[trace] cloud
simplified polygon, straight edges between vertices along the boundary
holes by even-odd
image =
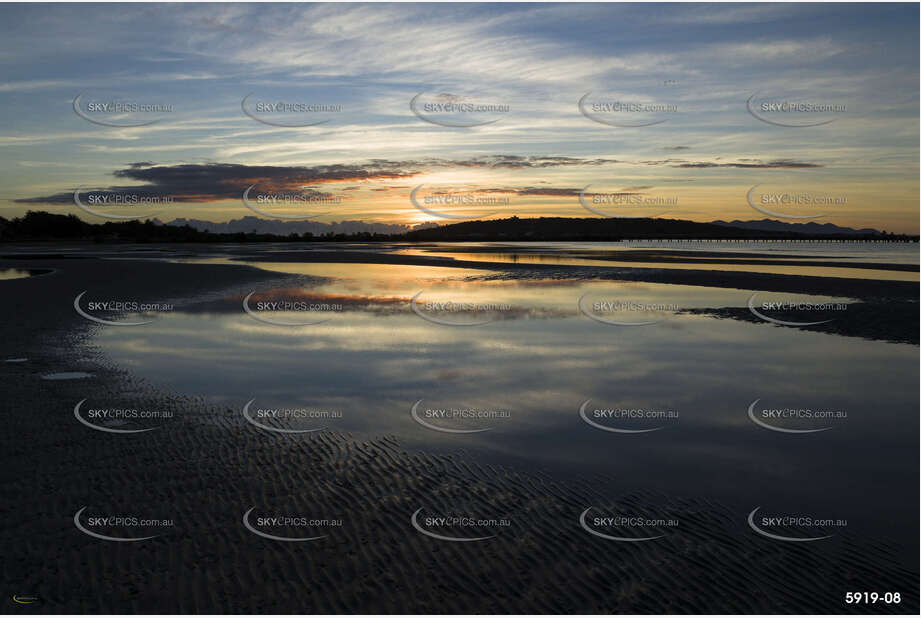
[[[820,168],[825,166],[820,164],[787,160],[777,160],[765,162],[755,159],[742,159],[736,162],[730,163],[698,162],[688,162],[672,165],[672,167],[681,168],[738,168],[747,169],[751,168],[756,169],[791,169],[814,168]]]
[[[767,161],[751,158],[739,158],[734,162],[692,161],[681,159],[647,160],[638,162],[640,165],[655,166],[661,166],[666,165],[673,168],[694,168],[698,169],[717,168],[762,169],[795,169],[818,168],[825,167],[821,164],[783,159]],[[720,161],[721,157],[716,157],[716,161]]]
[[[583,159],[559,156],[551,157],[528,157],[504,155],[497,157],[484,157],[475,161],[488,162],[488,167],[499,168],[543,168],[569,166],[582,166],[587,165],[592,166],[619,163],[616,159],[599,158],[595,159]],[[473,164],[478,167],[483,165]]]
[[[582,189],[578,188],[568,188],[538,187],[529,186],[525,187],[503,187],[481,188],[470,191],[470,193],[489,194],[508,194],[526,196],[531,196],[568,197],[577,196],[581,193]],[[434,191],[433,194],[448,194],[448,191]]]
[[[410,178],[431,169],[448,168],[508,168],[517,169],[580,166],[595,166],[616,161],[605,159],[584,159],[554,156],[545,157],[537,156],[497,155],[461,160],[438,159],[406,160],[373,159],[365,163],[310,166],[279,166],[220,163],[157,165],[151,162],[135,162],[112,173],[116,178],[143,184],[110,186],[98,192],[115,195],[128,193],[167,196],[178,202],[207,202],[240,198],[243,190],[252,185],[257,185],[257,190],[264,193],[297,191],[303,193],[305,186],[366,181],[387,181]],[[73,188],[56,194],[18,199],[17,203],[43,203],[56,204],[73,203]]]
[[[469,193],[488,194],[509,194],[521,196],[542,197],[577,197],[583,194],[585,188],[561,187],[541,187],[528,186],[524,187],[504,187],[482,188],[469,191]],[[650,185],[640,187],[628,187],[616,192],[608,192],[603,195],[629,196],[634,195],[642,195],[644,191],[652,188]],[[433,191],[435,195],[452,193],[447,191]],[[593,192],[585,192],[585,196],[600,195]]]
[[[581,188],[562,188],[540,187],[527,187],[516,190],[515,193],[519,195],[536,196],[566,197],[573,196],[578,196],[582,190]]]

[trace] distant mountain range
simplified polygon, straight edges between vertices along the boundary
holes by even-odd
[[[349,234],[365,233],[388,234],[401,234],[415,230],[436,226],[432,223],[426,223],[414,226],[399,224],[369,223],[356,220],[326,223],[315,221],[284,221],[258,218],[252,215],[226,222],[216,222],[194,219],[178,218],[165,223],[155,219],[155,223],[173,226],[189,226],[199,231],[220,234],[236,234],[243,233],[268,234],[280,236],[309,233],[318,236],[329,234]]]
[[[425,223],[413,226],[398,224],[372,223],[355,220],[327,223],[315,221],[281,221],[248,216],[222,223],[195,219],[178,218],[166,223],[155,220],[156,223],[174,226],[189,226],[199,231],[220,234],[269,234],[279,236],[309,233],[313,235],[369,233],[395,235],[408,234],[411,238],[428,239],[457,235],[485,235],[500,234],[507,239],[514,236],[524,240],[538,236],[542,239],[555,234],[571,238],[604,236],[632,237],[669,236],[677,234],[686,237],[719,238],[735,235],[714,226],[748,232],[743,237],[764,237],[763,232],[785,235],[801,235],[811,237],[834,236],[884,236],[883,232],[871,228],[857,229],[826,223],[789,223],[768,219],[749,221],[734,220],[729,222],[720,220],[707,223],[665,219],[538,218],[473,221],[444,225]],[[554,230],[544,229],[538,221],[553,222]]]
[[[314,221],[288,222],[248,217],[223,223],[181,218],[166,223],[157,220],[89,223],[72,214],[64,215],[30,210],[27,214],[10,220],[0,217],[0,241],[9,242],[32,240],[91,240],[97,242],[230,242],[405,241],[608,241],[654,239],[685,240],[705,239],[724,240],[859,240],[918,241],[918,235],[891,234],[871,229],[856,230],[828,224],[790,224],[771,220],[700,223],[691,221],[659,218],[627,219],[544,217],[534,218],[511,218],[463,222],[441,226],[429,223],[414,226],[350,221],[323,223]]]
[[[768,219],[753,221],[746,221],[736,220],[729,222],[718,220],[711,223],[718,225],[743,229],[769,231],[779,231],[792,232],[810,235],[881,235],[885,234],[878,230],[870,228],[857,229],[846,227],[842,227],[829,223],[820,224],[815,222],[801,223],[790,223]]]
[[[755,240],[778,239],[871,239],[880,238],[905,240],[909,237],[896,237],[873,230],[864,231],[814,224],[787,224],[770,220],[763,222],[719,222],[707,223],[661,218],[573,218],[553,217],[525,218],[512,217],[506,219],[465,222],[407,232],[402,238],[411,241],[606,241],[652,239],[746,239]]]

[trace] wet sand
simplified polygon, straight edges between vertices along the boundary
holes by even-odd
[[[872,300],[885,299],[917,299],[919,284],[915,282],[767,274],[736,271],[702,270],[677,270],[650,268],[601,267],[554,264],[550,265],[461,260],[432,257],[358,251],[340,252],[319,250],[306,252],[263,252],[235,256],[232,261],[253,262],[355,263],[436,266],[488,271],[493,278],[575,278],[616,280],[742,289],[834,296]]]
[[[881,302],[869,302],[849,303],[845,313],[822,324],[792,326],[779,324],[769,324],[773,328],[791,328],[870,340],[919,345],[919,308],[917,302],[897,301],[887,299]],[[685,309],[682,313],[712,316],[721,319],[730,319],[758,324],[766,324],[763,320],[753,314],[748,308],[730,307],[704,308]],[[772,312],[772,318],[789,322],[799,322],[815,319],[802,312],[787,311],[785,312]]]
[[[826,267],[917,272],[919,267],[911,264],[866,262],[858,261],[851,257],[836,257],[823,260],[807,259],[797,256],[786,256],[775,253],[703,251],[644,249],[627,249],[585,250],[567,250],[565,254],[572,257],[615,262],[657,262],[665,264],[724,264]],[[515,246],[498,247],[465,246],[458,249],[457,254],[493,254],[506,253],[510,255],[535,255],[551,257],[561,252],[554,247],[532,249]],[[455,252],[450,248],[440,244],[430,246],[417,246],[415,250],[436,255]]]
[[[566,265],[518,264],[503,262],[485,262],[388,253],[380,254],[358,251],[343,253],[323,251],[306,252],[269,252],[232,258],[242,262],[317,262],[362,263],[437,266],[485,271],[479,280],[524,280],[547,279],[613,280],[762,291],[766,292],[838,297],[860,301],[850,304],[847,314],[827,324],[797,328],[873,340],[919,344],[919,327],[918,282],[821,277],[712,270],[677,270],[646,268],[601,267]],[[688,313],[755,322],[761,322],[745,308],[688,309]],[[789,314],[786,321],[810,321],[801,315]],[[893,269],[902,270],[905,265],[889,264]],[[858,264],[851,267],[863,268],[868,265]],[[771,325],[782,328],[795,327]]]
[[[900,606],[872,606],[872,612],[918,613],[918,561],[905,565],[897,539],[858,537],[845,532],[819,544],[780,543],[755,535],[745,524],[750,505],[717,504],[702,498],[657,495],[640,488],[620,496],[599,492],[609,479],[600,475],[562,481],[537,471],[484,466],[462,456],[406,450],[392,435],[361,441],[336,432],[291,436],[261,432],[243,423],[238,410],[214,407],[201,398],[164,393],[124,367],[115,367],[92,344],[94,325],[75,314],[71,301],[87,288],[105,297],[172,299],[179,306],[306,279],[244,266],[88,260],[2,260],[14,268],[55,268],[52,274],[4,282],[2,362],[1,367],[7,427],[2,436],[2,577],[10,594],[38,596],[36,604],[12,608],[18,613],[358,613],[669,613],[814,613],[865,612],[867,607],[843,605],[843,593],[868,587],[903,592]],[[816,293],[859,298],[916,299],[918,285],[876,281],[856,289],[854,280],[820,281],[711,272],[609,272],[578,267],[524,268],[475,262],[463,267],[485,269],[483,277],[585,277],[667,282],[676,277],[691,284]],[[91,430],[73,419],[74,404],[85,397],[175,411],[175,417],[149,433],[120,436]],[[650,542],[614,542],[595,537],[579,527],[579,514],[588,506],[674,518],[680,525]],[[282,543],[253,535],[241,525],[241,515],[253,505],[270,511],[341,519],[343,524],[318,541]],[[74,528],[73,515],[85,505],[97,515],[116,513],[169,518],[176,523],[159,537],[136,544],[93,539]],[[438,514],[463,513],[510,520],[492,539],[468,543],[444,542],[418,533],[409,520],[418,508]],[[49,381],[41,378],[55,372],[85,372],[89,378]],[[361,261],[359,257],[338,253],[336,261]],[[628,461],[613,468],[629,478]],[[279,252],[271,261],[296,258]]]

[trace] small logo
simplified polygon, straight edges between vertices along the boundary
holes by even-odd
[[[15,603],[25,605],[33,604],[40,601],[39,597],[32,595],[12,595],[12,599]]]

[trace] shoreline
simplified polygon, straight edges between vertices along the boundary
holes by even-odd
[[[607,267],[595,266],[526,264],[446,259],[434,257],[410,256],[387,253],[378,254],[356,251],[342,252],[312,251],[308,252],[270,252],[232,256],[229,261],[242,263],[271,262],[392,264],[397,265],[429,266],[490,271],[490,277],[555,278],[574,278],[636,281],[654,283],[796,293],[853,298],[865,300],[918,298],[918,282],[768,274],[734,271]]]

